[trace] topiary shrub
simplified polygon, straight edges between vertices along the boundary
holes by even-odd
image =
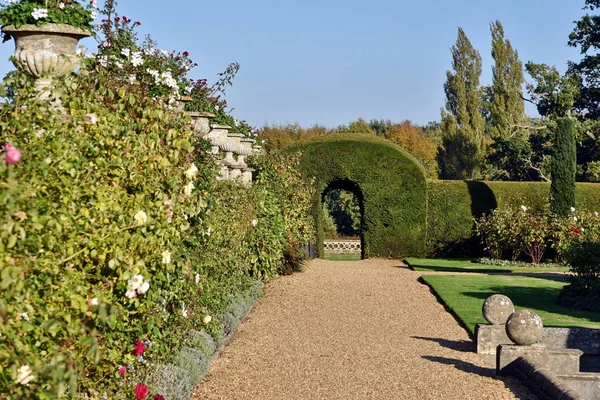
[[[424,254],[426,233],[426,190],[424,170],[418,162],[403,150],[388,141],[370,135],[350,134],[340,134],[321,137],[291,145],[285,151],[299,154],[300,160],[299,168],[305,177],[314,180],[315,195],[312,202],[312,213],[317,229],[317,240],[319,255],[323,254],[322,194],[330,185],[355,192],[358,196],[363,211],[362,222],[363,257],[401,257],[410,255],[417,256]]]
[[[570,118],[559,118],[553,145],[553,151],[551,167],[551,174],[552,180],[550,194],[550,209],[554,214],[563,216],[568,215],[569,209],[575,206],[575,181],[577,165],[576,160],[576,154],[577,150],[574,129],[574,121]]]

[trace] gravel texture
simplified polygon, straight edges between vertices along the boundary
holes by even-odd
[[[278,278],[265,286],[265,293],[236,334],[233,340],[214,363],[210,373],[196,389],[193,399],[415,399],[536,399],[514,378],[495,378],[493,360],[485,360],[473,351],[473,344],[466,332],[436,299],[427,286],[418,283],[419,272],[410,271],[398,261],[372,259],[354,262],[312,261],[303,273]]]

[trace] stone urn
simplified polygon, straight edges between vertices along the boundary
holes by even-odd
[[[51,79],[63,76],[73,71],[78,65],[80,61],[80,56],[76,55],[76,48],[79,40],[92,35],[89,31],[66,24],[47,23],[39,27],[27,24],[17,28],[11,25],[2,27],[2,31],[12,37],[15,42],[15,49],[12,60],[17,69],[35,78],[39,87],[47,86]]]
[[[194,127],[195,132],[201,137],[209,133],[211,129],[210,124],[210,119],[215,117],[215,115],[211,113],[205,112],[186,111],[186,113],[192,120]]]
[[[237,153],[238,155],[238,164],[239,164],[245,167],[246,166],[245,157],[252,153],[252,145],[255,141],[252,139],[246,138],[242,138],[240,141],[240,148]]]

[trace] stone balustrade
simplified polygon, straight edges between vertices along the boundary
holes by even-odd
[[[361,240],[335,240],[329,239],[324,241],[324,252],[336,253],[357,254],[361,254]]]
[[[254,139],[246,138],[243,134],[228,132],[232,128],[226,125],[212,124],[209,121],[214,118],[214,114],[202,112],[186,112],[192,119],[195,131],[198,133],[198,137],[209,141],[211,145],[211,153],[216,155],[223,156],[219,161],[221,167],[219,179],[224,180],[233,180],[241,182],[243,184],[251,184],[254,170],[246,164],[245,157],[253,153],[257,153],[261,151],[261,146],[256,145]]]

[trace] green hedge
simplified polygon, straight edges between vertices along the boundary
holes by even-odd
[[[499,206],[505,206],[518,207],[525,204],[530,210],[540,211],[548,206],[549,202],[550,184],[545,182],[498,182],[470,181],[444,181],[432,180],[427,182],[428,197],[427,224],[427,250],[428,254],[447,255],[477,255],[481,252],[479,240],[472,235],[473,223],[473,217],[479,217],[484,214]],[[600,211],[600,184],[584,183],[577,183],[576,190],[576,208],[585,211]]]
[[[301,153],[299,169],[308,177],[313,178],[316,191],[313,204],[313,213],[317,229],[317,241],[320,254],[323,254],[322,194],[329,188],[341,188],[353,191],[358,195],[361,204],[362,222],[363,257],[398,257],[423,254],[425,250],[426,228],[426,186],[424,170],[417,160],[400,148],[389,141],[369,135],[353,134],[329,135],[298,143],[288,147],[288,151]]]

